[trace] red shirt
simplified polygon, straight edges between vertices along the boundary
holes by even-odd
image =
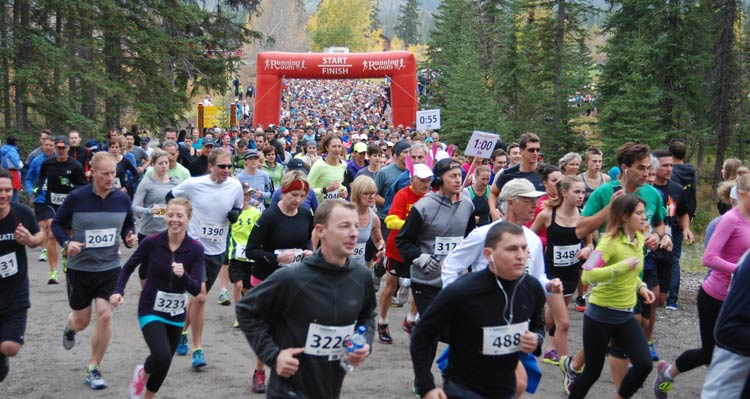
[[[394,198],[387,216],[395,216],[400,220],[405,221],[414,204],[424,196],[422,195],[417,195],[412,189],[410,185],[398,191]],[[392,229],[389,234],[386,243],[386,257],[387,257],[398,262],[403,262],[403,259],[400,253],[396,248],[395,239],[400,229]]]

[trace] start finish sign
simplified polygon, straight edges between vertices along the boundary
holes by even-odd
[[[417,112],[416,118],[417,126],[416,126],[418,131],[436,130],[441,128],[441,117],[439,109],[434,109],[432,110],[422,110]]]
[[[468,143],[464,153],[468,156],[474,156],[478,158],[482,158],[489,159],[499,139],[498,134],[480,131],[474,131]]]

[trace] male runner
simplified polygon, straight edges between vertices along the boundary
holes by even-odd
[[[519,178],[524,178],[531,182],[538,191],[544,191],[543,180],[541,174],[537,173],[537,168],[540,151],[540,137],[533,133],[524,133],[521,137],[519,142],[520,154],[521,159],[519,164],[511,166],[503,171],[503,173],[494,181],[489,198],[490,213],[493,220],[497,220],[502,216],[500,211],[497,209],[498,197],[504,185],[510,181]]]
[[[315,231],[321,242],[320,249],[313,255],[305,258],[300,262],[281,268],[249,292],[235,308],[240,327],[258,357],[272,368],[267,390],[267,398],[339,398],[345,373],[339,363],[346,338],[351,335],[357,326],[366,326],[367,345],[348,355],[348,364],[359,366],[368,357],[373,336],[375,300],[372,278],[369,271],[350,259],[356,245],[358,217],[355,205],[340,199],[323,201],[315,213]]]
[[[11,174],[6,170],[0,169],[0,383],[7,377],[9,370],[9,362],[8,358],[16,356],[24,343],[24,337],[26,326],[28,308],[30,307],[29,294],[28,263],[25,245],[33,248],[42,244],[45,240],[45,232],[39,229],[31,209],[25,205],[17,203],[12,203],[13,189]]]
[[[72,311],[67,317],[62,338],[63,347],[69,351],[75,344],[75,334],[87,327],[92,319],[92,300],[95,304],[96,316],[94,331],[91,337],[91,358],[86,369],[85,383],[93,389],[102,389],[108,387],[98,368],[108,347],[112,332],[112,307],[108,299],[113,293],[120,270],[118,234],[130,249],[139,243],[134,228],[130,197],[125,192],[113,189],[116,172],[116,162],[113,156],[106,152],[99,152],[91,159],[92,183],[68,194],[58,210],[52,223],[52,230],[57,241],[67,252],[67,279],[68,301]],[[72,229],[72,236],[67,231],[69,225]]]

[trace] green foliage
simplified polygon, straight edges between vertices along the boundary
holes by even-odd
[[[0,16],[0,67],[8,83],[0,86],[5,95],[2,107],[5,132],[31,133],[43,128],[49,128],[58,133],[74,128],[89,136],[98,136],[102,131],[136,120],[143,127],[153,128],[177,122],[183,113],[191,107],[190,96],[197,92],[216,92],[225,90],[227,80],[239,61],[237,57],[225,57],[216,52],[239,49],[243,43],[260,36],[258,32],[248,30],[243,22],[247,15],[255,12],[259,0],[221,0],[216,3],[216,9],[206,9],[198,0],[143,0],[135,2],[115,2],[96,0],[26,0],[13,7],[4,7],[5,13]]]
[[[371,24],[372,5],[369,0],[323,0],[315,12],[308,21],[307,28],[311,49],[320,53],[325,47],[347,47],[353,52],[362,52],[367,50],[373,37],[370,30]]]
[[[399,9],[400,14],[398,18],[398,22],[394,30],[395,35],[403,40],[403,41],[407,46],[417,44],[419,41],[420,20],[419,22],[420,4],[419,0],[407,0],[406,3],[402,4]]]

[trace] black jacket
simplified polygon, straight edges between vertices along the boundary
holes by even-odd
[[[310,323],[332,326],[363,325],[367,328],[367,340],[371,345],[374,332],[374,321],[376,302],[371,274],[367,269],[350,260],[343,268],[327,263],[319,251],[313,255],[296,264],[279,269],[248,293],[236,306],[237,317],[240,327],[257,356],[266,364],[270,366],[271,372],[267,388],[267,398],[338,398],[345,374],[338,361],[331,361],[326,357],[303,354],[296,356],[300,362],[298,371],[290,378],[281,378],[276,374],[275,361],[281,349],[304,347]]]

